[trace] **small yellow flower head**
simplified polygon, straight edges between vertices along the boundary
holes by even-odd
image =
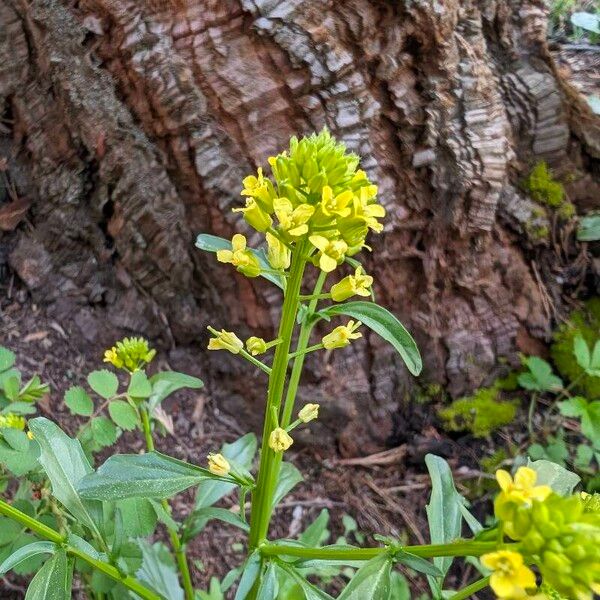
[[[332,188],[328,185],[323,187],[320,207],[323,214],[329,217],[339,216],[340,217],[348,217],[351,213],[351,209],[349,206],[353,199],[353,195],[352,191],[348,189],[334,196]]]
[[[33,440],[34,439],[34,435],[33,432],[29,431],[27,432],[27,436],[29,440]]]
[[[536,582],[535,575],[524,563],[522,555],[516,552],[504,550],[491,553],[481,556],[481,561],[484,566],[493,571],[490,580],[490,585],[492,589],[496,594],[498,598],[505,600],[521,600],[528,597],[525,590],[536,588]]]
[[[269,179],[263,176],[262,168],[258,168],[257,176],[252,175],[244,178],[243,183],[244,188],[240,195],[253,197],[264,211],[268,214],[272,212],[273,208],[273,200],[276,196],[273,184]]]
[[[366,297],[370,295],[373,282],[373,278],[365,273],[362,266],[358,266],[355,271],[354,275],[349,275],[336,284],[332,286],[331,291],[332,299],[337,302],[341,302],[355,295]]]
[[[23,431],[26,425],[26,421],[24,417],[11,413],[7,413],[9,414],[0,415],[0,429],[4,428],[11,429],[15,429]]]
[[[348,249],[348,245],[342,240],[330,240],[325,237],[318,235],[314,235],[309,238],[312,245],[320,251],[317,258],[319,267],[323,271],[328,273],[334,270],[338,264],[342,262]]]
[[[235,266],[237,270],[248,277],[256,277],[260,274],[261,270],[260,264],[258,259],[247,247],[246,237],[240,234],[235,234],[231,240],[232,250],[221,250],[217,251],[217,261],[224,263],[229,263]]]
[[[277,237],[269,233],[266,233],[267,249],[267,259],[272,268],[278,270],[286,270],[290,265],[291,257],[291,253],[284,243],[280,241]]]
[[[246,201],[246,206],[243,208],[234,208],[232,212],[242,212],[247,223],[259,232],[265,232],[272,225],[273,221],[269,214],[262,209],[255,199],[250,197]]]
[[[209,471],[215,475],[222,476],[228,475],[231,470],[231,466],[227,460],[223,455],[219,453],[215,454],[212,453],[207,456],[208,463],[208,467]]]
[[[275,452],[283,452],[287,450],[293,443],[293,438],[283,429],[277,426],[271,433],[269,437],[269,447]]]
[[[337,327],[331,332],[322,338],[323,346],[328,349],[342,348],[350,344],[350,341],[362,337],[361,333],[355,331],[363,324],[359,321],[355,322],[351,319],[346,325]]]
[[[121,341],[117,342],[115,346],[105,351],[104,356],[104,362],[107,362],[118,368],[133,372],[143,367],[152,361],[156,354],[156,350],[150,348],[146,339],[140,338],[125,338]]]
[[[304,203],[294,208],[290,200],[286,198],[276,198],[274,201],[274,209],[282,230],[286,234],[292,238],[297,238],[306,234],[309,230],[308,222],[315,211],[315,207],[309,204]]]
[[[309,403],[304,406],[298,413],[298,419],[304,423],[307,423],[318,418],[318,416],[320,405],[315,403]]]
[[[246,347],[248,351],[253,356],[259,355],[265,353],[268,348],[266,341],[263,339],[258,337],[252,336],[246,342]]]
[[[223,329],[219,332],[212,327],[208,327],[209,331],[215,336],[209,340],[208,349],[211,350],[226,350],[237,355],[244,346],[243,342],[233,332],[229,332]]]

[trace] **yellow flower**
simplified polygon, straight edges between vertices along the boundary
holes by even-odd
[[[267,344],[264,339],[255,336],[251,336],[246,342],[246,347],[248,351],[253,356],[265,353],[268,348]]]
[[[294,208],[290,200],[286,198],[276,198],[273,203],[275,213],[279,221],[282,230],[289,235],[293,237],[299,237],[306,234],[309,231],[308,222],[315,210],[314,206],[304,203]]]
[[[370,295],[373,278],[365,273],[362,266],[358,266],[355,271],[354,275],[349,275],[333,286],[330,291],[333,300],[337,302],[341,302],[349,298],[354,295],[357,295],[365,297]]]
[[[324,186],[322,190],[322,197],[320,207],[323,214],[329,217],[335,216],[346,217],[351,214],[351,210],[349,206],[353,198],[353,194],[351,190],[346,190],[338,194],[334,198],[332,188],[329,186]]]
[[[502,491],[499,496],[503,500],[517,503],[530,505],[533,500],[543,501],[552,493],[552,489],[548,485],[535,486],[537,478],[537,473],[532,469],[528,467],[520,467],[515,474],[514,480],[508,472],[504,470],[498,470],[496,473],[496,478]]]
[[[243,183],[244,188],[240,194],[244,196],[249,196],[255,199],[266,213],[271,213],[273,209],[273,200],[275,196],[275,192],[274,187],[271,181],[263,176],[262,168],[259,168],[256,176],[251,175],[244,178]]]
[[[493,553],[486,554],[481,557],[482,564],[493,571],[490,580],[490,586],[499,598],[507,600],[511,600],[522,599],[527,597],[525,590],[537,587],[534,573],[524,564],[523,557],[519,553],[505,550],[501,550]]]
[[[223,476],[228,475],[231,469],[230,465],[226,458],[220,453],[216,454],[210,453],[207,458],[208,460],[208,468],[210,472],[216,475]]]
[[[0,429],[4,428],[11,429],[24,430],[26,423],[26,421],[24,417],[11,413],[9,413],[4,415],[0,415]]]
[[[320,405],[315,403],[309,403],[304,406],[298,413],[298,419],[304,423],[307,423],[318,418],[318,416]]]
[[[247,244],[245,236],[236,233],[231,240],[232,250],[221,250],[217,251],[217,261],[224,263],[229,263],[235,266],[238,271],[249,277],[257,277],[261,270],[259,260],[246,246]]]
[[[126,338],[117,342],[115,346],[105,351],[104,356],[104,362],[108,362],[117,368],[125,369],[132,372],[141,368],[153,360],[156,354],[156,350],[150,348],[146,339],[140,337],[136,338]]]
[[[362,337],[362,334],[355,331],[363,324],[359,321],[355,322],[351,320],[344,326],[338,326],[331,332],[322,338],[323,346],[327,349],[341,348],[349,345],[350,341]]]
[[[293,438],[283,429],[277,426],[271,433],[269,437],[269,446],[273,451],[278,452],[282,452],[287,450],[293,443]]]
[[[284,243],[280,241],[277,237],[267,232],[266,235],[266,239],[268,247],[267,250],[267,258],[269,263],[274,269],[281,270],[289,269],[291,257],[291,253]]]
[[[376,220],[385,217],[386,211],[382,205],[377,203],[374,199],[377,193],[377,186],[373,185],[368,185],[360,188],[357,195],[354,196],[353,207],[353,214],[363,220],[370,229],[379,234],[383,229],[383,225]]]
[[[259,232],[264,232],[271,226],[273,222],[269,214],[262,209],[254,198],[251,197],[246,199],[246,206],[242,208],[234,208],[232,212],[242,212],[247,223]]]
[[[234,354],[238,354],[243,347],[243,342],[233,332],[229,332],[223,329],[219,332],[212,327],[208,327],[209,331],[216,337],[209,339],[208,350],[226,350]]]
[[[321,270],[328,273],[334,270],[338,263],[342,262],[348,249],[348,245],[343,240],[330,240],[322,236],[314,235],[308,238],[312,245],[320,251],[318,263]]]

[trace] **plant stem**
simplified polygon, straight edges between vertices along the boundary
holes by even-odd
[[[187,558],[185,548],[180,539],[176,530],[167,526],[167,529],[178,567],[181,577],[186,600],[194,600],[194,589]],[[150,419],[147,409],[141,406],[140,411],[142,423],[142,427],[148,452],[155,451],[154,441],[152,435]],[[167,513],[171,514],[171,508],[167,500],[162,500],[161,504]]]
[[[319,343],[301,350],[297,350],[290,354],[289,357],[290,359],[295,358],[302,355],[305,355],[314,351],[322,349],[324,347],[322,343]]]
[[[145,600],[161,600],[161,597],[134,578],[130,576],[124,576],[113,566],[107,563],[97,559],[78,549],[68,544],[67,538],[51,528],[15,508],[6,502],[0,499],[0,514],[12,519],[29,529],[40,537],[64,547],[67,553],[84,561],[91,566],[129,589]]]
[[[269,435],[276,425],[273,412],[278,413],[285,385],[289,351],[295,322],[303,276],[306,262],[301,245],[292,252],[290,273],[283,303],[281,320],[277,337],[282,342],[276,346],[269,382],[263,429],[260,463],[256,487],[252,494],[249,543],[249,549],[251,553],[267,535],[272,509],[271,505],[278,472],[278,465],[281,461],[281,455],[272,451],[269,446]]]
[[[533,419],[535,411],[537,400],[537,393],[533,391],[530,401],[529,409],[528,414],[528,428],[530,439],[532,442],[535,438],[533,427]]]
[[[309,548],[297,546],[272,544],[267,544],[260,545],[260,552],[265,556],[291,556],[308,559],[329,560],[369,560],[383,553],[390,552],[387,547],[371,548],[351,548],[346,549],[332,548]],[[403,546],[402,550],[417,556],[425,558],[448,556],[479,556],[494,550],[499,546],[496,542],[487,542],[466,541],[447,544],[431,545]]]
[[[271,368],[266,365],[257,359],[245,350],[241,348],[240,353],[241,357],[242,356],[251,363],[256,366],[268,375],[272,374],[271,373]]]
[[[305,354],[303,353],[307,348],[310,337],[314,324],[310,318],[312,314],[315,310],[318,302],[318,298],[328,275],[325,271],[320,271],[313,293],[313,298],[310,302],[306,318],[302,324],[298,338],[296,349],[294,353],[295,357],[289,382],[281,422],[281,427],[285,428],[289,425],[293,411],[297,391],[304,364]]]
[[[475,593],[483,589],[489,585],[490,578],[489,576],[476,581],[469,585],[450,597],[450,600],[465,600],[471,597]]]

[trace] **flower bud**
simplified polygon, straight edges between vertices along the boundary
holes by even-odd
[[[221,476],[225,476],[229,474],[231,467],[228,461],[223,455],[219,453],[215,454],[212,453],[207,456],[208,462],[208,468],[210,472],[216,475]]]
[[[355,331],[363,324],[359,321],[355,322],[351,320],[344,326],[339,326],[322,338],[323,346],[327,349],[341,348],[349,345],[350,341],[362,337],[362,334]]]
[[[254,198],[248,198],[246,201],[246,206],[243,208],[234,208],[232,212],[242,212],[245,220],[253,228],[260,232],[265,232],[272,225],[273,221],[269,214],[262,209]]]
[[[318,416],[320,405],[315,403],[306,404],[299,412],[298,415],[299,420],[303,422],[303,423],[307,423],[318,418]]]
[[[234,354],[238,354],[243,347],[243,342],[233,332],[229,332],[223,329],[219,332],[212,327],[208,327],[209,331],[216,337],[209,339],[208,350],[226,350]]]
[[[264,339],[258,337],[252,336],[246,342],[246,347],[248,351],[253,356],[265,353],[267,350],[267,344]]]
[[[277,426],[271,433],[269,437],[269,447],[275,452],[284,452],[293,444],[293,440],[289,434],[283,429]]]
[[[26,423],[26,421],[24,417],[11,413],[9,413],[4,415],[0,415],[0,429],[3,428],[11,429],[24,430]]]

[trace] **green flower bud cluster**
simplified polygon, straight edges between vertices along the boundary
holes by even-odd
[[[156,350],[150,348],[147,341],[141,337],[137,338],[125,338],[121,341],[117,342],[115,346],[105,351],[104,358],[104,362],[108,362],[117,368],[123,369],[132,372],[143,367],[153,359],[156,354]]]
[[[246,206],[233,211],[242,212],[246,221],[255,229],[266,234],[269,249],[268,258],[274,270],[284,268],[289,262],[288,252],[294,244],[307,240],[311,245],[312,261],[324,271],[330,272],[347,257],[363,249],[368,231],[382,232],[383,227],[378,220],[385,216],[385,208],[376,202],[377,187],[371,183],[364,171],[358,169],[359,158],[355,154],[347,152],[345,145],[335,140],[326,129],[320,133],[299,139],[292,137],[288,150],[268,159],[274,181],[263,175],[262,169],[244,179],[242,195],[246,197]],[[235,264],[233,255],[223,262],[232,262],[239,268],[245,257],[240,253]]]
[[[565,597],[580,600],[592,600],[593,592],[600,593],[600,513],[586,512],[583,500],[577,496],[565,498],[552,494],[542,501],[534,501],[529,505],[523,505],[514,512],[511,524],[511,537],[517,541],[523,554],[531,558],[532,562],[538,566],[544,582]]]
[[[21,416],[11,413],[7,413],[9,414],[0,415],[0,429],[5,428],[9,429],[13,429],[24,430],[26,423],[25,418]]]

